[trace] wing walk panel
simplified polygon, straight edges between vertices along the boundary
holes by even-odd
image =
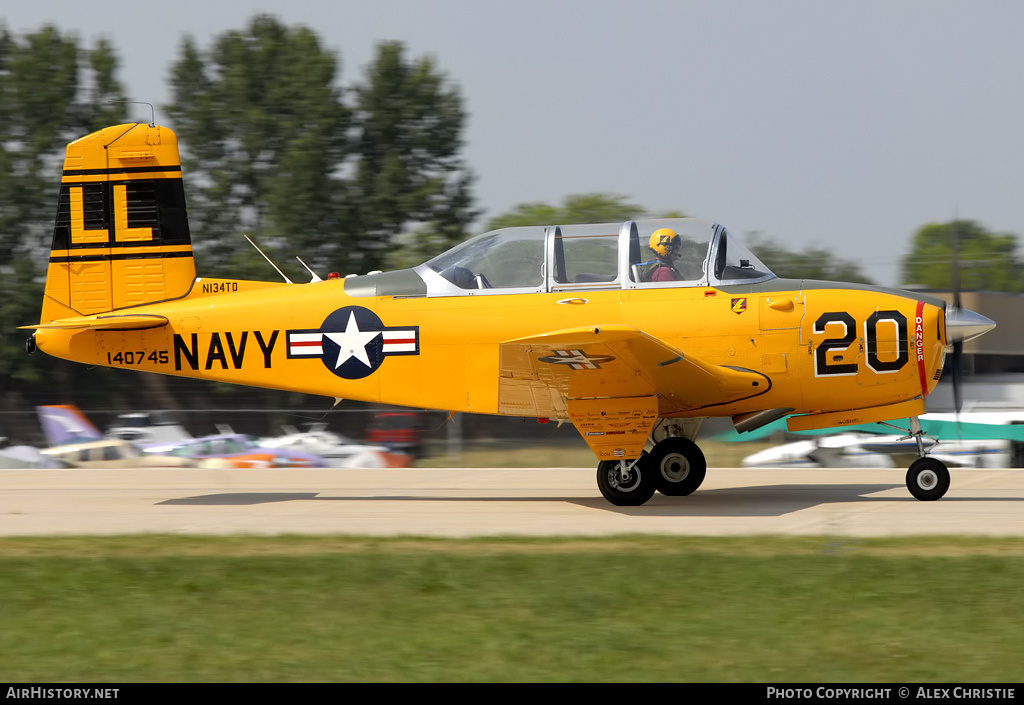
[[[567,399],[658,397],[658,414],[664,415],[733,402],[762,394],[770,389],[770,380],[762,374],[748,370],[712,365],[686,355],[678,349],[633,327],[621,325],[610,325],[570,329],[506,341],[500,345],[499,412],[565,418],[568,414]]]

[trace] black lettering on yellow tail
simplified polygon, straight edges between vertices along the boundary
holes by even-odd
[[[195,280],[195,267],[187,219],[177,136],[167,128],[142,124],[126,124],[107,128],[70,143],[67,147],[41,317],[42,323],[69,317],[101,313],[186,296]]]

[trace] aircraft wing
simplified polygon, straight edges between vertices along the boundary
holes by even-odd
[[[626,325],[607,325],[562,330],[506,341],[500,345],[499,411],[524,416],[567,418],[569,400],[657,397],[659,415],[720,405],[763,394],[771,388],[770,379],[760,373],[745,369],[709,364],[637,329]]]

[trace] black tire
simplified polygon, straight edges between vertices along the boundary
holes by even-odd
[[[947,467],[939,460],[929,457],[922,457],[915,461],[907,471],[906,482],[909,491],[917,499],[923,501],[932,501],[937,500],[945,494],[950,485],[950,476]]]
[[[666,496],[684,496],[692,494],[702,483],[706,475],[706,460],[704,454],[694,442],[682,437],[669,437],[656,444],[650,454],[654,472],[656,489]]]
[[[621,477],[619,467],[621,461],[600,461],[597,471],[597,483],[602,495],[612,504],[618,506],[639,506],[647,502],[653,495],[656,489],[653,469],[648,456],[645,452],[629,471],[628,476],[624,481]]]

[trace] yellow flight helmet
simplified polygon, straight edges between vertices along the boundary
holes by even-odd
[[[659,258],[672,259],[677,257],[681,248],[681,238],[676,232],[669,228],[661,228],[652,233],[649,242],[649,247]]]

